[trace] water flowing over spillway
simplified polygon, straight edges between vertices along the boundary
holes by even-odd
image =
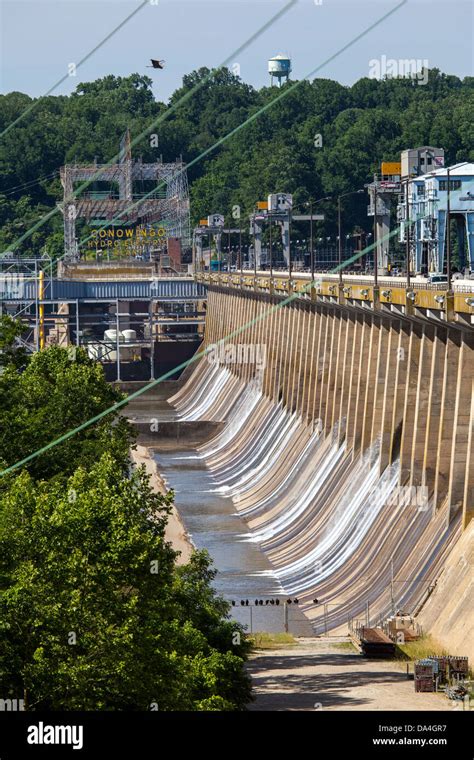
[[[215,584],[229,598],[267,598],[276,594],[298,600],[298,610],[312,633],[346,633],[350,622],[377,625],[399,610],[413,615],[426,606],[450,554],[471,517],[472,446],[468,434],[473,371],[472,333],[445,325],[420,324],[399,315],[369,312],[334,299],[322,302],[301,298],[290,304],[281,296],[259,294],[257,284],[248,290],[209,285],[205,345],[208,351],[169,402],[180,422],[214,430],[191,449],[158,455],[160,468],[176,493],[177,505],[196,544],[208,548],[219,571]],[[241,620],[265,628],[265,620]],[[286,623],[275,609],[275,624]]]
[[[395,462],[380,474],[379,441],[375,441],[360,458],[354,460],[337,438],[337,428],[327,436],[303,424],[296,414],[287,412],[280,403],[274,403],[224,369],[220,371],[203,360],[196,373],[172,400],[181,420],[196,419],[196,415],[204,412],[205,418],[225,421],[222,432],[200,447],[194,457],[206,465],[207,475],[206,491],[195,478],[191,486],[203,505],[215,499],[232,503],[232,511],[244,520],[249,530],[236,532],[231,539],[237,544],[254,544],[261,548],[271,564],[264,584],[261,575],[254,589],[258,595],[264,588],[268,596],[278,590],[298,598],[316,633],[347,627],[348,619],[365,617],[368,607],[371,619],[378,620],[391,613],[393,607],[412,611],[436,574],[439,563],[456,530],[439,517],[433,519],[432,509],[407,508],[390,498],[399,483],[399,462]],[[205,543],[211,554],[216,551],[215,541],[208,535]]]

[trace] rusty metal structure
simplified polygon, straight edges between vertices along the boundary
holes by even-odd
[[[117,225],[147,228],[159,226],[164,231],[161,243],[165,243],[170,238],[177,238],[181,240],[182,249],[190,246],[190,209],[186,167],[181,159],[171,163],[143,163],[141,159],[132,160],[130,133],[128,128],[121,139],[118,161],[112,164],[100,164],[96,162],[87,165],[69,164],[61,167],[60,176],[64,191],[63,200],[59,207],[64,217],[64,236],[65,258],[75,260],[81,257],[76,234],[76,220],[81,219],[98,224],[103,229]],[[92,188],[99,183],[107,183],[108,189],[98,191]],[[155,185],[151,190],[145,191],[145,183]],[[81,182],[80,188],[74,187]]]

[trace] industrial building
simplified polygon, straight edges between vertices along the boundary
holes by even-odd
[[[464,162],[448,167],[432,168],[424,173],[422,168],[429,169],[429,166],[418,165],[419,174],[411,173],[404,179],[408,187],[406,192],[400,198],[397,217],[400,224],[400,240],[406,243],[407,219],[411,229],[411,241],[412,265],[416,272],[443,272],[446,267],[446,252],[447,246],[446,233],[448,213],[450,221],[455,221],[457,234],[458,268],[463,274],[466,268],[474,273],[474,163]]]
[[[369,200],[368,215],[375,218],[375,234],[377,250],[378,271],[382,274],[387,273],[390,260],[390,220],[393,202],[397,200],[397,220],[399,224],[399,241],[404,243],[409,253],[411,271],[418,274],[441,273],[446,272],[448,243],[446,232],[447,218],[456,222],[457,236],[457,269],[463,274],[474,271],[474,163],[464,162],[445,168],[444,149],[431,146],[423,146],[415,149],[408,149],[402,152],[400,162],[382,162],[380,175],[375,175],[372,183],[368,184]]]
[[[117,162],[102,165],[96,162],[90,165],[69,164],[61,167],[60,175],[64,193],[63,202],[59,206],[64,218],[64,249],[66,259],[77,260],[89,247],[101,253],[115,247],[145,258],[168,256],[168,247],[172,247],[172,241],[184,250],[190,247],[190,209],[186,168],[181,159],[171,163],[147,163],[132,159],[130,131],[127,129],[122,138]],[[95,229],[85,240],[78,242],[76,235],[76,221],[81,219]]]

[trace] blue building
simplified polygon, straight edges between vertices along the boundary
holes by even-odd
[[[407,220],[406,205],[406,191],[408,183],[408,199],[411,246],[411,264],[414,272],[443,272],[446,265],[446,236],[448,196],[448,173],[449,175],[449,192],[450,220],[456,222],[458,246],[460,254],[459,268],[463,272],[467,269],[474,274],[474,163],[464,162],[448,167],[434,168],[424,173],[429,166],[419,167],[419,176],[413,176],[417,171],[401,177],[402,191],[399,198],[397,217],[400,224],[400,240],[405,241]]]

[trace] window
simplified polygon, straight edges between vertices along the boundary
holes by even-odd
[[[450,191],[454,190],[458,190],[461,189],[462,184],[461,180],[450,180],[450,184],[449,187]],[[447,191],[447,180],[440,180],[439,185],[439,190],[442,191]]]

